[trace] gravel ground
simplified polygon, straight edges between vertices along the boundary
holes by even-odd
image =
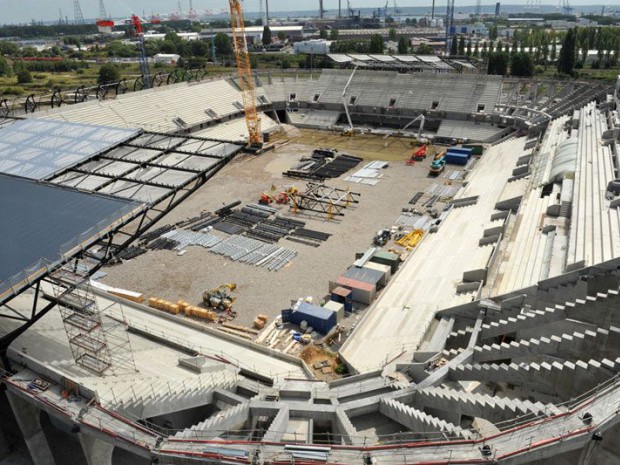
[[[326,182],[331,186],[345,188],[361,193],[360,203],[345,212],[345,216],[335,221],[289,213],[287,206],[280,209],[282,213],[308,222],[305,227],[331,233],[331,237],[319,247],[315,248],[285,240],[280,241],[279,245],[298,251],[298,256],[279,272],[235,262],[209,252],[202,247],[190,246],[182,257],[174,251],[151,251],[123,264],[104,268],[108,275],[101,281],[107,284],[143,293],[145,297],[157,297],[175,301],[181,298],[193,304],[200,304],[202,291],[233,281],[237,285],[235,309],[239,313],[234,324],[249,325],[259,312],[268,315],[272,319],[299,297],[312,296],[317,302],[327,295],[329,280],[335,280],[355,259],[355,253],[368,249],[377,230],[391,226],[414,193],[423,190],[434,180],[427,177],[428,162],[407,167],[403,161],[410,156],[412,149],[410,142],[400,139],[369,135],[358,135],[351,138],[318,131],[303,131],[288,127],[285,133],[275,136],[273,140],[288,141],[287,145],[259,156],[240,155],[204,186],[167,216],[158,226],[169,224],[194,216],[204,210],[212,211],[223,205],[239,199],[245,203],[256,202],[262,192],[274,186],[295,185],[302,190],[306,184],[302,181],[282,177],[281,173],[296,163],[302,155],[309,155],[315,147],[336,147],[342,152],[367,158],[388,160],[392,162],[377,185],[369,186],[348,183],[338,179]]]

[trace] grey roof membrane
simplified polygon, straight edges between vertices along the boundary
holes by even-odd
[[[139,208],[141,204],[126,200],[85,193],[70,189],[0,174],[0,295],[26,277],[35,275],[47,264],[59,263],[62,254],[77,244],[91,239],[122,217]]]
[[[139,129],[116,128],[53,120],[28,119],[18,121],[11,125],[0,129],[0,173],[11,174],[32,179],[44,179],[68,167],[73,166],[139,134]]]

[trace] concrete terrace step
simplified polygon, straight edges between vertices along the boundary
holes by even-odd
[[[529,414],[538,415],[553,415],[563,411],[552,404],[544,404],[540,402],[534,402],[506,397],[502,398],[490,395],[461,391],[440,387],[430,387],[415,392],[414,402],[429,408],[440,410],[445,413],[446,417],[454,423],[459,423],[461,415],[484,418],[492,423],[496,423],[507,420],[511,420],[518,416]]]
[[[263,437],[263,441],[268,442],[280,442],[284,435],[287,430],[289,419],[289,407],[286,403],[279,411],[271,423],[268,429]]]
[[[553,362],[509,364],[467,364],[450,368],[449,379],[456,381],[506,382],[548,395],[556,396],[562,399],[566,399],[584,392],[607,380],[620,370],[620,357],[613,360],[606,359],[598,360],[557,361]]]
[[[425,413],[415,408],[406,405],[398,401],[390,399],[382,399],[379,405],[379,412],[397,422],[420,434],[432,432],[440,432],[448,436],[467,439],[472,438],[472,433],[446,421]]]
[[[351,421],[348,416],[345,412],[341,407],[336,407],[336,427],[338,431],[342,436],[343,443],[347,445],[352,445],[359,446],[364,444],[364,439],[358,432]]]
[[[473,331],[473,327],[466,327],[468,328],[452,331],[446,340],[445,348],[448,350],[465,346],[469,343]]]
[[[564,304],[568,317],[599,325],[612,324],[620,326],[620,315],[617,311],[620,305],[619,291],[615,289],[610,289],[606,292],[597,294],[593,296],[587,296],[583,299],[579,298]]]
[[[205,439],[212,439],[220,436],[223,432],[235,429],[241,427],[246,421],[250,414],[250,407],[249,403],[244,403],[230,408],[224,411],[218,412],[205,420],[189,428],[175,434],[173,438],[184,439],[190,438]]]
[[[566,319],[566,314],[562,306],[557,305],[555,308],[548,307],[543,310],[529,310],[516,316],[482,325],[480,336],[482,340],[526,329],[537,327],[562,319]]]
[[[158,379],[146,381],[142,384],[138,383],[129,395],[117,401],[116,406],[142,418],[160,415],[207,404],[212,401],[214,388],[233,389],[238,381],[238,377],[234,372],[222,371],[217,373],[200,375],[175,382]]]
[[[615,355],[620,351],[620,328],[612,326],[608,329],[598,328],[593,331],[574,332],[570,334],[552,335],[545,337],[514,341],[507,343],[483,345],[474,347],[473,361],[477,363],[518,358],[525,358],[537,355],[559,355],[565,358],[579,358]]]

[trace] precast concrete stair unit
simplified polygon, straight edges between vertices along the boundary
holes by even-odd
[[[379,412],[393,420],[405,426],[415,433],[419,433],[423,437],[433,432],[441,433],[447,437],[468,439],[472,437],[472,433],[444,420],[435,417],[413,407],[404,404],[394,399],[381,399],[379,406]]]
[[[114,409],[120,409],[140,418],[152,417],[209,404],[213,399],[213,392],[215,388],[229,389],[234,387],[239,380],[238,374],[227,370],[203,374],[177,381],[168,381],[157,378],[149,379],[133,384],[129,389],[125,389],[121,395],[115,394],[114,401],[110,407]]]
[[[537,416],[561,413],[563,410],[551,404],[542,402],[495,396],[456,390],[445,387],[432,387],[415,391],[414,404],[441,411],[442,416],[449,418],[454,423],[459,424],[461,415],[483,418],[492,423],[497,423],[513,419],[525,415],[532,415]]]

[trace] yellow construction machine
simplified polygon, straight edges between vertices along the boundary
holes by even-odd
[[[236,299],[236,297],[232,296],[232,292],[236,290],[237,287],[235,283],[226,283],[203,293],[203,301],[206,306],[215,310],[228,312],[231,310],[232,306]]]

